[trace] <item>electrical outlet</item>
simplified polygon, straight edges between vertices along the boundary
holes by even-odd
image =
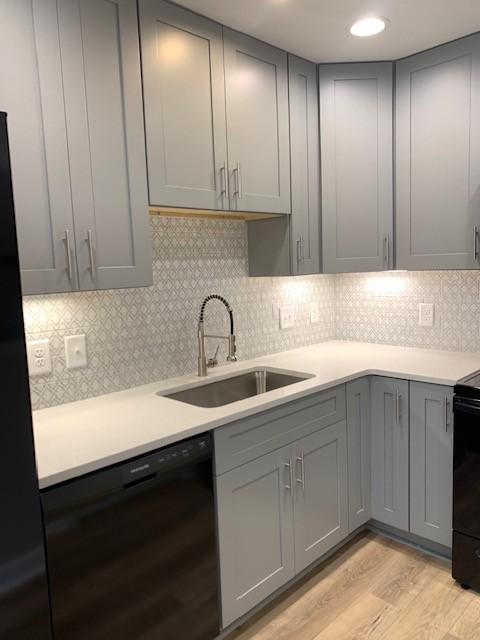
[[[49,339],[45,339],[43,340],[31,341],[27,342],[27,356],[29,375],[33,377],[44,375],[50,375],[52,368]]]
[[[280,329],[284,329],[291,328],[295,326],[295,310],[293,305],[289,305],[287,306],[281,306],[279,310]]]
[[[418,325],[422,327],[433,327],[434,321],[434,303],[421,303],[418,305],[419,313]]]
[[[64,337],[66,363],[67,369],[75,369],[85,367],[87,366],[87,356],[85,335],[68,336]]]
[[[320,316],[320,313],[319,302],[313,302],[311,303],[310,304],[310,321],[313,325],[313,323],[318,323],[320,319],[319,314]]]

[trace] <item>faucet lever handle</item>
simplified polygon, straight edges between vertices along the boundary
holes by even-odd
[[[207,367],[213,367],[218,365],[218,355],[220,347],[220,344],[218,344],[216,348],[215,353],[213,357],[208,359],[207,362]]]

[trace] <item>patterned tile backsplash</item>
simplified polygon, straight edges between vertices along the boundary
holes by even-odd
[[[24,311],[27,340],[50,338],[53,371],[51,375],[31,378],[32,405],[36,409],[94,396],[194,371],[197,365],[196,325],[201,301],[209,293],[220,293],[231,303],[235,315],[238,355],[241,360],[335,338],[334,281],[333,276],[314,276],[298,278],[248,278],[246,224],[241,221],[205,220],[151,217],[154,253],[154,286],[149,288],[24,297]],[[66,370],[63,336],[86,334],[89,364],[85,369]],[[229,324],[221,303],[212,300],[207,308],[206,320],[208,332],[225,333]],[[294,304],[296,328],[280,331],[278,325],[278,307],[282,304]],[[320,322],[310,324],[310,301],[319,301]],[[207,348],[213,354],[217,342],[211,341]],[[226,359],[223,344],[218,361]]]
[[[245,222],[152,217],[154,255],[154,286],[149,288],[29,297],[23,299],[27,339],[50,338],[53,370],[51,375],[31,379],[32,402],[35,409],[102,394],[194,371],[196,367],[196,325],[200,303],[207,294],[216,292],[225,296],[234,308],[239,359],[246,359],[335,338],[411,346],[480,352],[480,271],[398,272],[375,274],[322,275],[296,278],[249,278],[247,272],[247,243]],[[63,338],[75,334],[86,334],[89,366],[71,371],[66,369]],[[225,333],[227,319],[222,306],[214,300],[207,308],[208,331]],[[435,319],[433,328],[418,327],[418,302],[434,302]],[[283,304],[295,305],[295,328],[281,331],[278,320],[278,307]],[[310,323],[310,304],[313,300],[320,304],[319,323]],[[216,344],[213,340],[208,346],[210,354],[215,350]],[[219,360],[224,361],[225,349],[222,344]]]

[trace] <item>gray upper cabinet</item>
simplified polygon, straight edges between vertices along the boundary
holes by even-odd
[[[348,490],[347,465],[346,423],[343,421],[315,433],[299,441],[292,446],[293,456],[295,488],[295,571],[300,572],[323,555],[348,535]]]
[[[230,192],[230,209],[269,213],[291,213],[290,191],[290,166],[287,53],[243,34],[224,28],[224,43],[227,131]]]
[[[409,413],[408,382],[389,378],[373,377],[371,381],[371,460],[372,482],[372,518],[378,521],[405,531],[409,531]]]
[[[72,210],[67,142],[58,25],[57,4],[55,0],[1,0],[0,9],[0,110],[7,112],[20,260],[23,294],[49,293],[74,290],[77,286],[73,215]]]
[[[413,382],[410,385],[410,528],[411,532],[450,548],[452,540],[452,497],[453,475],[453,420],[452,405],[453,395],[451,387]]]
[[[393,220],[392,133],[392,63],[370,63],[366,64],[349,64],[319,65],[321,142],[323,267],[326,273],[385,270],[393,267],[393,242],[392,238]]]
[[[148,214],[140,61],[136,4],[136,0],[59,0],[60,37],[64,78],[65,106],[69,147],[77,258],[80,289],[146,286],[152,283],[151,241]]]
[[[318,92],[316,65],[294,56],[288,56],[289,70],[290,133],[291,147],[291,188],[292,214],[290,220],[290,230],[292,249],[292,260],[291,271],[292,275],[320,273],[320,180]]]
[[[228,188],[222,26],[162,0],[139,0],[142,55],[150,205],[213,209],[229,209]]]
[[[400,61],[397,65],[396,134],[397,225],[397,267],[404,269],[432,269],[479,268],[478,228],[480,224],[480,35],[474,35]]]
[[[286,447],[252,461],[217,478],[217,492],[222,614],[222,622],[225,627],[244,614],[293,577],[295,573],[294,561],[293,506],[293,470],[290,447]]]
[[[370,419],[370,379],[366,377],[347,383],[346,388],[347,410],[347,435],[348,469],[349,521],[349,531],[351,532],[367,522],[371,516],[371,487],[370,436],[371,432]]]

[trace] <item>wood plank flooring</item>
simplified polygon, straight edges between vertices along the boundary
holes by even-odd
[[[361,534],[317,570],[232,634],[228,640],[480,640],[480,595],[463,589],[452,580],[449,563],[429,556],[371,532]]]

